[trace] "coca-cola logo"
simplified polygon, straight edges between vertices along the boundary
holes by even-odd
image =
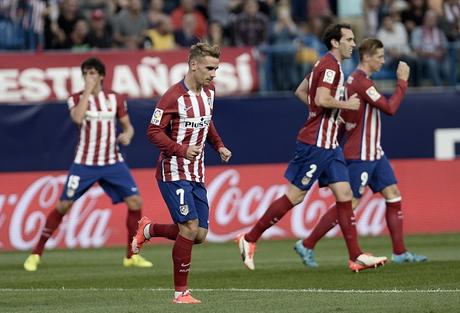
[[[283,184],[274,184],[263,187],[255,183],[245,190],[240,185],[242,181],[241,173],[235,169],[227,169],[218,174],[208,185],[208,194],[209,204],[211,208],[210,225],[207,240],[214,242],[222,242],[234,239],[237,234],[247,232],[264,213],[270,204],[285,193],[287,185]],[[332,192],[327,188],[318,188],[318,184],[314,184],[302,203],[293,208],[284,218],[289,219],[287,227],[282,227],[277,224],[268,229],[263,235],[264,238],[279,237],[289,237],[293,236],[301,238],[308,236],[321,216],[330,206],[335,201]],[[359,205],[354,212],[357,218],[357,229],[360,235],[380,235],[385,228],[385,201],[380,198],[372,198],[373,193],[369,190],[363,196]],[[335,236],[340,231],[339,227],[335,227],[326,236]],[[254,182],[254,178],[244,178]]]
[[[13,207],[11,218],[8,228],[9,242],[13,248],[23,250],[31,249],[38,240],[46,220],[46,213],[53,209],[59,198],[62,187],[66,179],[66,175],[56,176],[43,176],[31,184],[19,197],[15,194],[0,197],[0,212],[3,212],[3,207],[7,204]],[[111,232],[109,223],[112,212],[109,208],[97,208],[97,201],[105,192],[98,186],[90,189],[74,204],[53,236],[47,243],[46,248],[54,248],[62,243],[67,247],[98,247],[103,246],[110,236]],[[4,223],[5,216],[0,214],[0,227]]]
[[[285,193],[287,184],[280,173],[275,175],[264,166],[256,167],[250,169],[242,167],[238,168],[225,167],[214,176],[207,185],[210,210],[210,226],[207,239],[212,242],[222,242],[234,239],[237,234],[247,232],[265,212],[270,204]],[[50,175],[38,177],[33,175],[32,182],[17,186],[19,190],[0,195],[0,247],[8,249],[31,250],[38,240],[48,214],[54,207],[59,198],[66,179],[65,175],[54,176]],[[88,190],[83,197],[76,201],[53,236],[47,243],[47,248],[64,247],[99,247],[110,244],[125,244],[125,230],[119,231],[113,227],[122,227],[124,214],[113,210],[101,187],[95,186]],[[308,236],[320,217],[335,201],[329,188],[319,188],[315,184],[302,202],[287,213],[285,217],[263,234],[264,238],[283,238]],[[369,189],[363,196],[360,204],[355,211],[357,229],[360,235],[381,235],[385,228],[385,201],[379,197],[375,197]],[[147,211],[154,200],[158,201],[161,196],[156,190],[154,193],[144,194]],[[145,183],[151,191],[151,179],[145,180],[149,175],[141,175],[144,179],[136,179],[142,188]],[[329,232],[327,236],[336,236],[341,230],[337,227]],[[166,210],[162,210],[164,219],[170,219]],[[160,211],[154,211],[158,215]]]

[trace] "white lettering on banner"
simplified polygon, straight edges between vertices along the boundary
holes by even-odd
[[[32,101],[37,102],[51,99],[66,100],[70,94],[82,91],[84,84],[79,66],[67,66],[40,68],[32,66],[21,70],[15,69],[0,69],[0,102],[19,102]],[[119,63],[113,64],[107,62],[108,72],[112,71],[112,76],[108,75],[105,84],[108,88],[133,98],[147,98],[163,94],[171,85],[181,80],[188,70],[188,65],[185,61],[172,64],[164,62],[160,57],[142,56],[137,65],[135,60],[128,64]],[[247,92],[254,88],[255,78],[253,74],[253,61],[250,53],[245,52],[233,57],[232,62],[221,62],[215,80],[216,88],[219,95],[226,95],[238,92]],[[63,61],[64,65],[70,61]],[[47,65],[41,63],[42,67]]]
[[[328,198],[333,194],[327,187],[323,189],[319,189],[319,194],[320,198],[318,200],[310,201],[311,192],[307,193],[306,197],[304,199],[300,204],[293,208],[291,218],[291,225],[293,234],[297,237],[302,238],[309,236],[314,226],[314,222],[319,218],[327,211],[328,207],[326,202]],[[317,188],[317,182],[315,182],[311,189]],[[308,224],[311,227],[307,227]]]
[[[171,67],[170,72],[170,81],[173,82],[177,82],[183,79],[185,76],[188,70],[188,64],[186,63],[178,63]]]
[[[67,89],[67,82],[70,77],[71,68],[48,68],[46,71],[46,78],[52,81],[51,85],[57,99],[67,99],[70,95]]]
[[[141,97],[140,89],[134,76],[129,66],[127,65],[118,65],[114,67],[112,85],[112,89],[122,94],[126,94],[132,97]]]
[[[256,185],[251,187],[244,195],[238,186],[240,179],[240,175],[237,170],[232,169],[221,172],[208,186],[208,192],[209,206],[213,208],[210,212],[215,214],[214,219],[216,225],[211,224],[207,236],[207,240],[214,242],[222,242],[234,239],[237,234],[247,231],[264,213],[271,202],[285,192],[286,185],[277,185],[271,186],[265,193],[262,187]],[[236,218],[243,227],[233,231],[230,233],[218,234],[212,231],[212,228],[219,228],[227,225]],[[263,234],[263,238],[286,235],[282,228],[277,226],[273,226]],[[258,203],[256,208],[252,213],[250,212],[253,207],[253,202]],[[221,199],[216,199],[217,195],[221,193]]]
[[[23,71],[21,76],[19,78],[19,85],[23,86],[22,95],[23,97],[32,101],[39,101],[48,98],[50,95],[51,91],[50,89],[44,80],[45,78],[45,73],[41,70],[34,68],[30,68]]]
[[[143,97],[148,97],[154,94],[163,94],[168,88],[169,84],[168,73],[168,69],[166,65],[161,63],[161,59],[158,57],[144,57],[141,62],[137,69]]]
[[[241,91],[250,91],[250,90],[253,85],[253,78],[251,73],[250,60],[250,55],[247,53],[243,53],[243,54],[237,57],[236,60],[236,66],[238,74],[239,80],[239,87]]]
[[[8,202],[11,206],[15,205],[9,226],[9,240],[12,247],[21,250],[30,250],[37,241],[46,220],[46,216],[43,210],[49,210],[59,199],[61,187],[65,182],[66,176],[62,175],[57,177],[49,176],[41,177],[30,185],[19,198],[15,195],[8,196]],[[46,248],[53,248],[59,245],[64,238],[66,247],[98,247],[103,246],[110,236],[111,232],[108,226],[109,221],[112,213],[110,209],[96,208],[96,203],[98,199],[104,193],[101,187],[92,187],[85,195],[75,202],[71,211],[64,217],[63,222],[52,238],[47,243]],[[0,199],[1,208],[4,206],[2,201],[6,196],[2,195]],[[0,221],[2,221],[2,215],[0,210]]]
[[[4,195],[0,195],[0,230],[1,230],[6,218],[6,214],[3,212],[3,208],[4,204],[6,201],[6,196]],[[0,247],[1,249],[4,245],[1,240],[1,237],[0,239]]]
[[[443,129],[439,128],[435,130],[434,136],[435,152],[435,160],[452,160],[456,158],[456,144],[460,143],[460,128],[445,128]]]
[[[70,71],[71,87],[71,92],[69,93],[73,94],[81,91],[84,90],[84,80],[82,76],[81,69],[78,67],[72,67]]]
[[[208,184],[208,197],[211,210],[209,214],[213,214],[207,238],[211,242],[221,242],[234,239],[237,234],[247,232],[264,213],[272,201],[278,198],[285,193],[286,185],[274,185],[264,188],[258,185],[252,185],[245,193],[239,186],[241,178],[238,170],[229,169],[221,172]],[[317,182],[312,186],[312,191],[317,191],[319,198],[312,200],[312,192],[308,193],[303,202],[293,208],[290,221],[290,230],[294,236],[301,238],[309,235],[318,219],[325,213],[333,199],[333,195],[329,188],[317,189]],[[355,215],[360,218],[357,221],[357,230],[360,235],[380,235],[385,228],[385,202],[383,198],[371,199],[373,195],[372,191],[367,190],[355,211]],[[263,234],[263,238],[280,237],[289,235],[281,227],[274,225]],[[230,232],[217,233],[217,229],[222,229],[231,224],[240,226]],[[330,237],[335,236],[339,233],[340,229],[337,225],[325,236]]]
[[[381,234],[384,230],[386,226],[385,216],[386,208],[385,200],[382,198],[374,199],[370,199],[373,195],[372,191],[368,188],[366,193],[361,199],[360,203],[355,210],[355,214],[360,216],[358,220],[356,226],[359,234],[364,236],[369,235],[375,236]]]
[[[21,100],[21,95],[20,90],[18,90],[19,86],[18,81],[19,71],[14,69],[9,69],[5,70],[0,70],[0,102],[17,102]]]
[[[215,80],[216,85],[216,89],[220,95],[225,95],[230,94],[238,89],[238,79],[235,68],[231,63],[225,63],[221,62],[219,66]]]

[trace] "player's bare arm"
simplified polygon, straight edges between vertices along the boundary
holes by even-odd
[[[309,79],[310,75],[308,75],[300,84],[297,88],[295,92],[296,97],[302,101],[304,103],[308,105],[309,104],[308,101],[309,83]]]
[[[84,90],[81,96],[78,104],[70,111],[70,115],[72,119],[76,124],[80,125],[84,118],[89,105],[89,97],[93,94],[95,94],[100,87],[102,77],[98,76],[96,71],[92,69],[84,72],[84,77],[85,85]]]
[[[318,106],[326,108],[335,109],[339,109],[358,110],[359,108],[360,102],[356,94],[353,94],[348,100],[344,101],[340,101],[334,98],[331,94],[330,88],[322,87],[318,87],[315,98],[315,102]]]
[[[126,146],[129,145],[134,134],[134,129],[131,123],[128,115],[126,115],[119,119],[123,132],[118,135],[117,140],[117,141]]]

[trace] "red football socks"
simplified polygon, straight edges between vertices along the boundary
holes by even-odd
[[[176,291],[184,291],[188,289],[188,285],[187,281],[191,263],[192,248],[194,243],[193,241],[185,238],[178,234],[174,245],[172,250],[172,254],[174,269],[174,283]]]
[[[33,250],[32,253],[42,255],[44,248],[45,245],[48,240],[49,239],[60,224],[63,218],[64,214],[62,214],[56,209],[54,209],[47,217],[44,228],[43,229],[39,241]]]
[[[307,238],[303,240],[303,245],[310,249],[314,249],[315,245],[321,238],[325,236],[327,232],[337,225],[338,221],[337,219],[338,217],[336,205],[334,203],[320,219],[310,234]]]
[[[347,201],[343,202],[336,202],[336,205],[338,217],[338,221],[345,241],[347,246],[350,260],[355,260],[362,252],[359,246],[358,242],[356,226],[355,218],[352,207],[352,201]]]
[[[253,227],[245,236],[245,240],[249,242],[257,242],[257,241],[266,229],[277,223],[293,206],[289,199],[284,195],[272,203],[264,214]]]
[[[149,233],[151,237],[161,237],[166,238],[172,240],[176,240],[179,230],[178,226],[175,224],[151,224],[149,229]]]
[[[131,243],[136,233],[138,225],[138,221],[139,221],[142,215],[141,214],[141,210],[128,210],[127,219],[126,218],[127,236],[127,242],[128,240],[127,247],[127,251],[126,255],[128,259],[129,258],[131,257],[133,253],[131,247]]]
[[[393,249],[393,254],[403,254],[406,250],[404,242],[403,233],[403,214],[401,208],[401,200],[396,202],[386,202],[386,221],[391,237]]]

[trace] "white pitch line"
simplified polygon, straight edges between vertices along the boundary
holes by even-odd
[[[191,290],[201,292],[244,292],[277,293],[356,293],[363,294],[367,293],[371,294],[382,293],[380,294],[391,293],[460,293],[460,289],[411,289],[407,290],[399,289],[377,289],[373,290],[347,289],[341,290],[343,289],[255,289],[233,288],[194,288]],[[120,288],[67,288],[64,287],[60,288],[25,288],[21,289],[9,288],[0,288],[0,292],[37,292],[60,291],[69,291],[73,292],[78,291],[98,291],[105,292],[103,291],[115,292],[138,291],[166,292],[171,292],[173,289],[163,288],[144,288],[140,289]]]

